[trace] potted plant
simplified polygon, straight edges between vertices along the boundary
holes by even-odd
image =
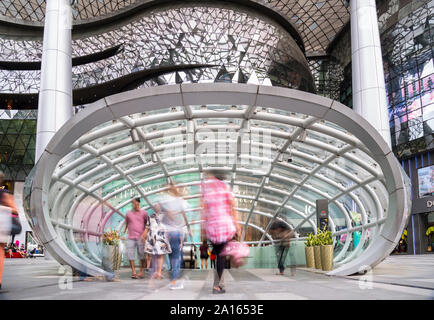
[[[113,272],[120,269],[121,262],[122,258],[122,253],[120,252],[119,245],[121,238],[119,232],[111,228],[109,231],[104,232],[102,239],[102,266],[105,271]]]
[[[434,232],[434,226],[430,226],[427,230],[426,233],[427,238],[428,236],[428,245],[427,250],[428,252],[432,252],[432,239]]]
[[[321,239],[321,249],[320,247],[321,262],[322,270],[325,271],[331,271],[333,268],[333,239],[331,231],[324,231],[320,234],[322,234]]]
[[[321,248],[320,250],[321,243],[322,231],[318,230],[318,232],[314,237],[313,242],[314,254],[314,258],[315,268],[318,269],[322,269],[321,260]]]
[[[314,235],[311,233],[310,233],[307,238],[305,244],[306,265],[309,268],[315,268],[314,251],[313,243],[314,241]]]

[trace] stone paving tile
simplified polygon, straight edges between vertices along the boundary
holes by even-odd
[[[296,294],[288,292],[284,292],[286,293],[275,294],[277,293],[257,293],[256,295],[257,299],[262,300],[308,300],[309,298]]]
[[[131,272],[127,267],[119,272],[120,282],[107,282],[98,280],[90,282],[76,281],[72,282],[72,290],[62,289],[59,285],[62,281],[59,271],[59,265],[52,261],[35,261],[7,262],[5,270],[4,284],[5,290],[0,293],[0,299],[29,299],[33,300],[50,299],[93,300],[97,299],[110,300],[161,300],[247,300],[301,300],[306,299],[355,300],[380,300],[384,299],[401,300],[412,300],[429,299],[434,300],[434,290],[420,287],[434,284],[434,280],[432,276],[432,258],[427,259],[423,256],[423,261],[427,262],[421,272],[419,267],[413,268],[407,264],[408,258],[404,259],[386,259],[386,263],[375,269],[373,273],[373,283],[369,289],[370,283],[363,282],[364,276],[340,277],[332,277],[319,273],[315,273],[302,268],[297,269],[295,276],[291,276],[289,272],[283,276],[277,276],[274,269],[232,269],[225,271],[226,277],[226,293],[217,295],[212,293],[212,289],[214,270],[197,270],[189,269],[183,270],[182,275],[185,280],[183,290],[169,290],[170,275],[167,271],[163,273],[165,279],[155,282],[158,290],[152,290],[149,285],[149,273],[145,279],[134,280],[130,278]],[[411,274],[407,279],[395,272],[405,265],[405,274]],[[378,279],[390,282],[400,281],[409,285],[395,285],[388,283],[380,283]],[[414,264],[419,261],[409,260]],[[413,286],[419,283],[419,287]]]
[[[249,269],[231,269],[227,270],[232,277],[233,277],[234,281],[263,281],[262,279],[251,272],[250,271]]]

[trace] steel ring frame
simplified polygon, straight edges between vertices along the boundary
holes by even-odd
[[[213,83],[215,84],[189,84],[162,86],[126,92],[105,98],[91,105],[77,114],[60,129],[49,143],[37,164],[31,184],[31,194],[28,213],[33,222],[35,232],[46,248],[59,262],[91,275],[107,274],[103,269],[71,253],[54,228],[49,215],[47,194],[57,163],[72,150],[72,146],[82,135],[100,124],[127,116],[131,114],[177,106],[183,106],[187,120],[191,109],[185,106],[213,104],[259,106],[301,113],[316,119],[323,119],[336,124],[349,131],[364,145],[359,147],[369,149],[370,155],[379,165],[382,171],[389,199],[386,213],[376,213],[386,218],[376,221],[380,229],[366,250],[354,259],[341,265],[327,274],[332,275],[347,275],[368,270],[376,265],[389,255],[398,242],[407,221],[411,204],[407,178],[394,155],[381,136],[367,121],[347,107],[335,101],[316,95],[286,88],[239,84]],[[362,226],[361,230],[367,228]]]

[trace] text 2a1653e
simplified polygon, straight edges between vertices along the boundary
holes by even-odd
[[[252,304],[248,305],[228,305],[222,304],[224,305],[214,305],[214,314],[217,315],[263,315],[263,305],[256,305]]]

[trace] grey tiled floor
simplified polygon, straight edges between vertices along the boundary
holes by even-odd
[[[362,276],[340,277],[332,277],[304,268],[298,268],[295,276],[291,276],[289,270],[286,276],[275,275],[276,270],[268,269],[231,269],[225,271],[226,288],[227,293],[213,296],[212,291],[213,270],[183,270],[184,290],[169,290],[169,274],[165,272],[165,279],[156,282],[157,291],[150,288],[149,279],[134,280],[130,278],[130,272],[127,268],[120,271],[120,282],[107,282],[96,280],[90,282],[80,281],[76,278],[71,282],[62,275],[62,268],[55,262],[41,259],[35,260],[10,260],[6,261],[3,283],[3,289],[0,293],[0,299],[26,299],[37,300],[42,299],[119,300],[156,300],[160,299],[171,300],[307,300],[337,299],[378,300],[386,299],[398,300],[434,300],[434,255],[424,255],[420,256],[391,256],[379,265],[369,274]]]

